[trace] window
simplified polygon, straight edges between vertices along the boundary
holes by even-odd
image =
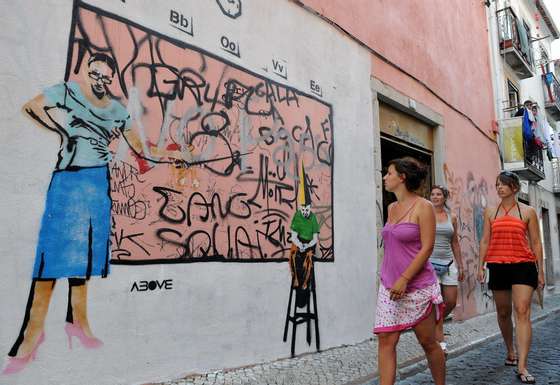
[[[533,56],[532,47],[530,28],[525,21],[522,21],[523,26],[523,30],[521,31],[522,35],[524,34],[525,36],[521,36],[521,50],[525,59],[529,64],[531,66],[533,66],[534,60]]]
[[[515,86],[514,83],[509,80],[507,80],[508,100],[508,104],[506,109],[505,110],[510,113],[510,116],[514,116],[518,109],[520,105],[519,100],[519,92],[518,87]]]

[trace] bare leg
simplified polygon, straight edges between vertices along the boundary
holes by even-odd
[[[454,309],[456,307],[458,291],[458,287],[455,285],[442,285],[442,293],[445,305],[444,317],[447,317]]]
[[[458,291],[457,286],[441,285],[441,290],[445,305],[445,311],[443,317],[437,322],[436,333],[436,340],[439,342],[443,342],[445,338],[444,337],[443,323],[445,318],[451,313],[456,306],[457,297]]]
[[[512,360],[516,358],[513,342],[513,325],[511,316],[512,314],[512,293],[508,290],[493,290],[493,295],[496,306],[498,323],[507,351],[507,358]]]
[[[397,362],[396,353],[396,347],[400,336],[400,332],[389,332],[387,333],[382,333],[378,334],[378,369],[380,377],[379,385],[392,385],[395,383]]]
[[[69,290],[71,291],[70,296],[71,305],[72,309],[72,314],[73,322],[80,326],[84,332],[88,337],[94,337],[91,331],[87,315],[87,281],[83,280],[80,284],[71,284]]]
[[[527,359],[530,348],[532,335],[532,329],[530,316],[531,308],[531,300],[534,290],[531,286],[525,285],[512,285],[512,290],[513,304],[516,322],[516,339],[518,355],[518,371],[523,374],[527,368]]]
[[[22,357],[27,355],[32,351],[44,329],[44,322],[47,314],[50,301],[56,280],[41,281],[35,280],[31,286],[30,299],[30,308],[26,309],[26,314],[22,332],[19,338],[9,354],[18,357]]]
[[[414,331],[419,342],[425,352],[428,363],[432,376],[435,385],[445,385],[445,373],[446,367],[444,354],[439,344],[436,340],[436,316],[435,307],[433,306],[429,316],[414,327]]]

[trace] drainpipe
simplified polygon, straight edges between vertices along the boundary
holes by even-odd
[[[499,123],[504,117],[503,107],[502,102],[504,94],[504,86],[503,61],[499,51],[499,44],[497,16],[498,4],[499,0],[491,1],[486,8],[486,12],[488,24],[488,38],[492,87],[493,88],[494,106],[495,118]],[[498,135],[500,168],[503,169],[502,145],[501,144],[502,140],[500,133]]]
[[[492,84],[494,96],[494,108],[496,119],[499,120],[503,119],[503,110],[501,104],[503,93],[503,70],[501,57],[499,50],[497,16],[497,8],[498,6],[497,1],[493,1],[486,9],[489,33],[490,60],[490,64],[492,75]]]

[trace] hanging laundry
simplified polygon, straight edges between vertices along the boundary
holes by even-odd
[[[523,115],[522,128],[522,132],[524,141],[528,142],[532,142],[534,138],[534,134],[533,127],[534,118],[531,111],[530,110],[526,108]]]

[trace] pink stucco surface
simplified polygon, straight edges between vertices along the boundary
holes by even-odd
[[[466,279],[460,286],[459,306],[454,314],[459,318],[467,318],[477,313],[486,311],[490,305],[488,297],[482,295],[479,284],[475,279],[482,211],[486,207],[496,202],[497,198],[493,186],[495,177],[500,167],[497,144],[492,140],[492,123],[495,119],[486,10],[481,0],[452,1],[442,0],[402,1],[380,0],[302,0],[303,4],[337,25],[370,49],[372,61],[372,76],[442,115],[443,119],[445,147],[444,172],[445,182],[451,191],[450,205],[460,218],[461,247],[467,270]]]
[[[494,116],[493,108],[486,11],[481,1],[475,0],[456,1],[438,0],[407,1],[371,0],[354,0],[350,3],[344,0],[304,0],[303,3],[339,25],[363,43],[427,85],[446,100],[473,119],[477,124],[487,128]],[[375,76],[399,89],[407,90],[412,79],[402,78],[386,77],[378,61],[374,61],[373,72]]]

